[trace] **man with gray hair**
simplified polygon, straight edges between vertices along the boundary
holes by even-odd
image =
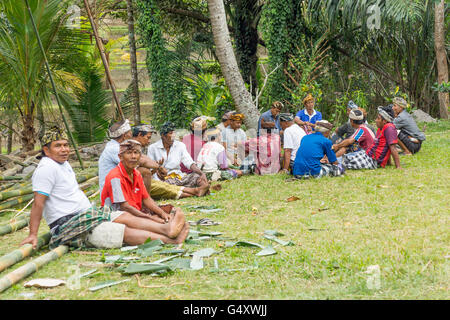
[[[422,142],[425,140],[425,135],[418,127],[416,123],[410,114],[406,111],[407,103],[404,99],[396,96],[393,100],[393,109],[395,116],[393,123],[397,129],[398,137],[398,144],[408,156],[418,152],[420,150]]]
[[[99,179],[99,189],[101,194],[106,176],[109,172],[119,164],[120,160],[118,156],[118,152],[120,147],[120,143],[132,137],[132,133],[130,124],[128,119],[126,119],[115,123],[108,129],[108,134],[111,139],[106,145],[103,151],[100,156],[99,161],[98,167]]]
[[[320,120],[315,123],[314,133],[303,137],[294,162],[293,171],[294,177],[298,179],[314,177],[319,178],[325,176],[341,176],[344,172],[343,167],[339,165],[335,154],[332,148],[332,142],[328,138],[333,125],[325,120]]]

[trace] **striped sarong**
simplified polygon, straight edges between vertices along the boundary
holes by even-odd
[[[61,225],[52,232],[52,236],[50,240],[49,246],[51,249],[63,244],[73,247],[86,247],[86,238],[87,232],[91,230],[103,222],[110,221],[110,211],[108,207],[102,208],[92,207],[81,213],[77,214]]]
[[[366,154],[365,150],[360,150],[360,151],[348,153],[343,155],[342,162],[343,167],[346,169],[354,170],[367,169],[376,169],[377,167],[377,162],[371,158],[371,157]]]
[[[342,166],[338,165],[328,164],[321,164],[321,170],[319,174],[317,175],[311,175],[307,174],[303,175],[294,175],[294,178],[299,179],[320,178],[326,176],[332,176],[330,177],[340,176],[344,174],[345,170]]]

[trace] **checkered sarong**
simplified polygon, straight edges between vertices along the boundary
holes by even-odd
[[[69,220],[61,225],[57,229],[56,233],[52,233],[52,236],[49,245],[51,249],[63,244],[73,247],[85,247],[85,234],[103,222],[110,220],[110,212],[109,208],[101,208],[91,207],[85,211],[74,216]]]
[[[172,174],[167,177],[166,178],[165,182],[174,185],[186,187],[195,188],[199,186],[198,180],[200,177],[200,175],[196,173],[193,172],[184,176],[181,176],[177,174]]]
[[[343,155],[342,161],[342,165],[347,169],[355,170],[364,169],[376,169],[377,167],[377,162],[370,157],[366,154],[365,150],[360,150],[360,151],[348,153]]]
[[[303,175],[294,175],[294,178],[301,179],[316,178],[320,178],[326,176],[332,176],[330,177],[341,176],[344,172],[345,170],[341,167],[337,165],[329,164],[321,164],[321,170],[319,174],[317,175],[311,175],[307,174]]]

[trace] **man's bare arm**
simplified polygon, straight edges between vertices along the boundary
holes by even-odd
[[[284,162],[283,169],[285,170],[289,170],[289,166],[291,157],[292,149],[288,148],[286,149],[284,149]]]
[[[169,220],[170,219],[170,215],[169,215],[157,205],[155,201],[150,197],[143,199],[143,205],[147,208],[152,212],[156,214],[165,221]]]
[[[355,139],[351,137],[344,140],[338,144],[336,144],[332,146],[333,150],[338,150],[343,147],[346,147],[354,143],[355,141]]]
[[[32,244],[34,250],[36,249],[38,241],[37,236],[44,207],[46,201],[48,197],[40,193],[34,192],[34,199],[31,210],[29,228],[30,232],[28,237],[22,241],[21,246],[28,243]]]
[[[397,149],[396,148],[396,144],[391,144],[390,146],[389,144],[390,151],[391,149],[391,154],[394,160],[395,165],[397,169],[401,169],[400,161]]]

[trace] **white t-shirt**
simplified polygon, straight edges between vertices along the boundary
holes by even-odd
[[[243,162],[245,157],[245,151],[243,147],[236,147],[236,144],[247,140],[247,136],[245,132],[241,129],[236,130],[236,131],[231,128],[231,126],[227,126],[222,132],[222,142],[226,144],[226,151],[229,165],[233,165],[235,155],[237,155],[237,162],[240,166]]]
[[[60,218],[70,214],[76,214],[85,211],[91,207],[91,203],[80,188],[76,180],[76,176],[70,165],[67,161],[61,164],[47,157],[43,157],[40,162],[32,177],[32,187],[33,191],[46,195],[48,197],[45,203],[43,213],[44,218],[49,225]]]
[[[219,166],[218,155],[225,150],[224,146],[216,142],[212,141],[205,144],[200,151],[197,160],[197,165],[200,169],[203,165],[202,171],[206,172],[210,172],[215,171],[220,169]]]
[[[284,130],[283,143],[283,148],[286,149],[292,149],[291,154],[291,161],[295,161],[295,158],[302,139],[306,134],[305,131],[296,124],[294,124]]]
[[[187,150],[186,145],[182,142],[175,140],[169,151],[169,155],[163,145],[162,140],[160,140],[150,145],[148,149],[147,156],[151,159],[155,161],[160,161],[162,158],[164,161],[162,166],[168,171],[168,175],[175,173],[182,176],[186,175],[181,171],[181,162],[186,168],[190,168],[193,163],[195,163],[190,155]],[[156,173],[152,176],[156,180],[160,180]]]

